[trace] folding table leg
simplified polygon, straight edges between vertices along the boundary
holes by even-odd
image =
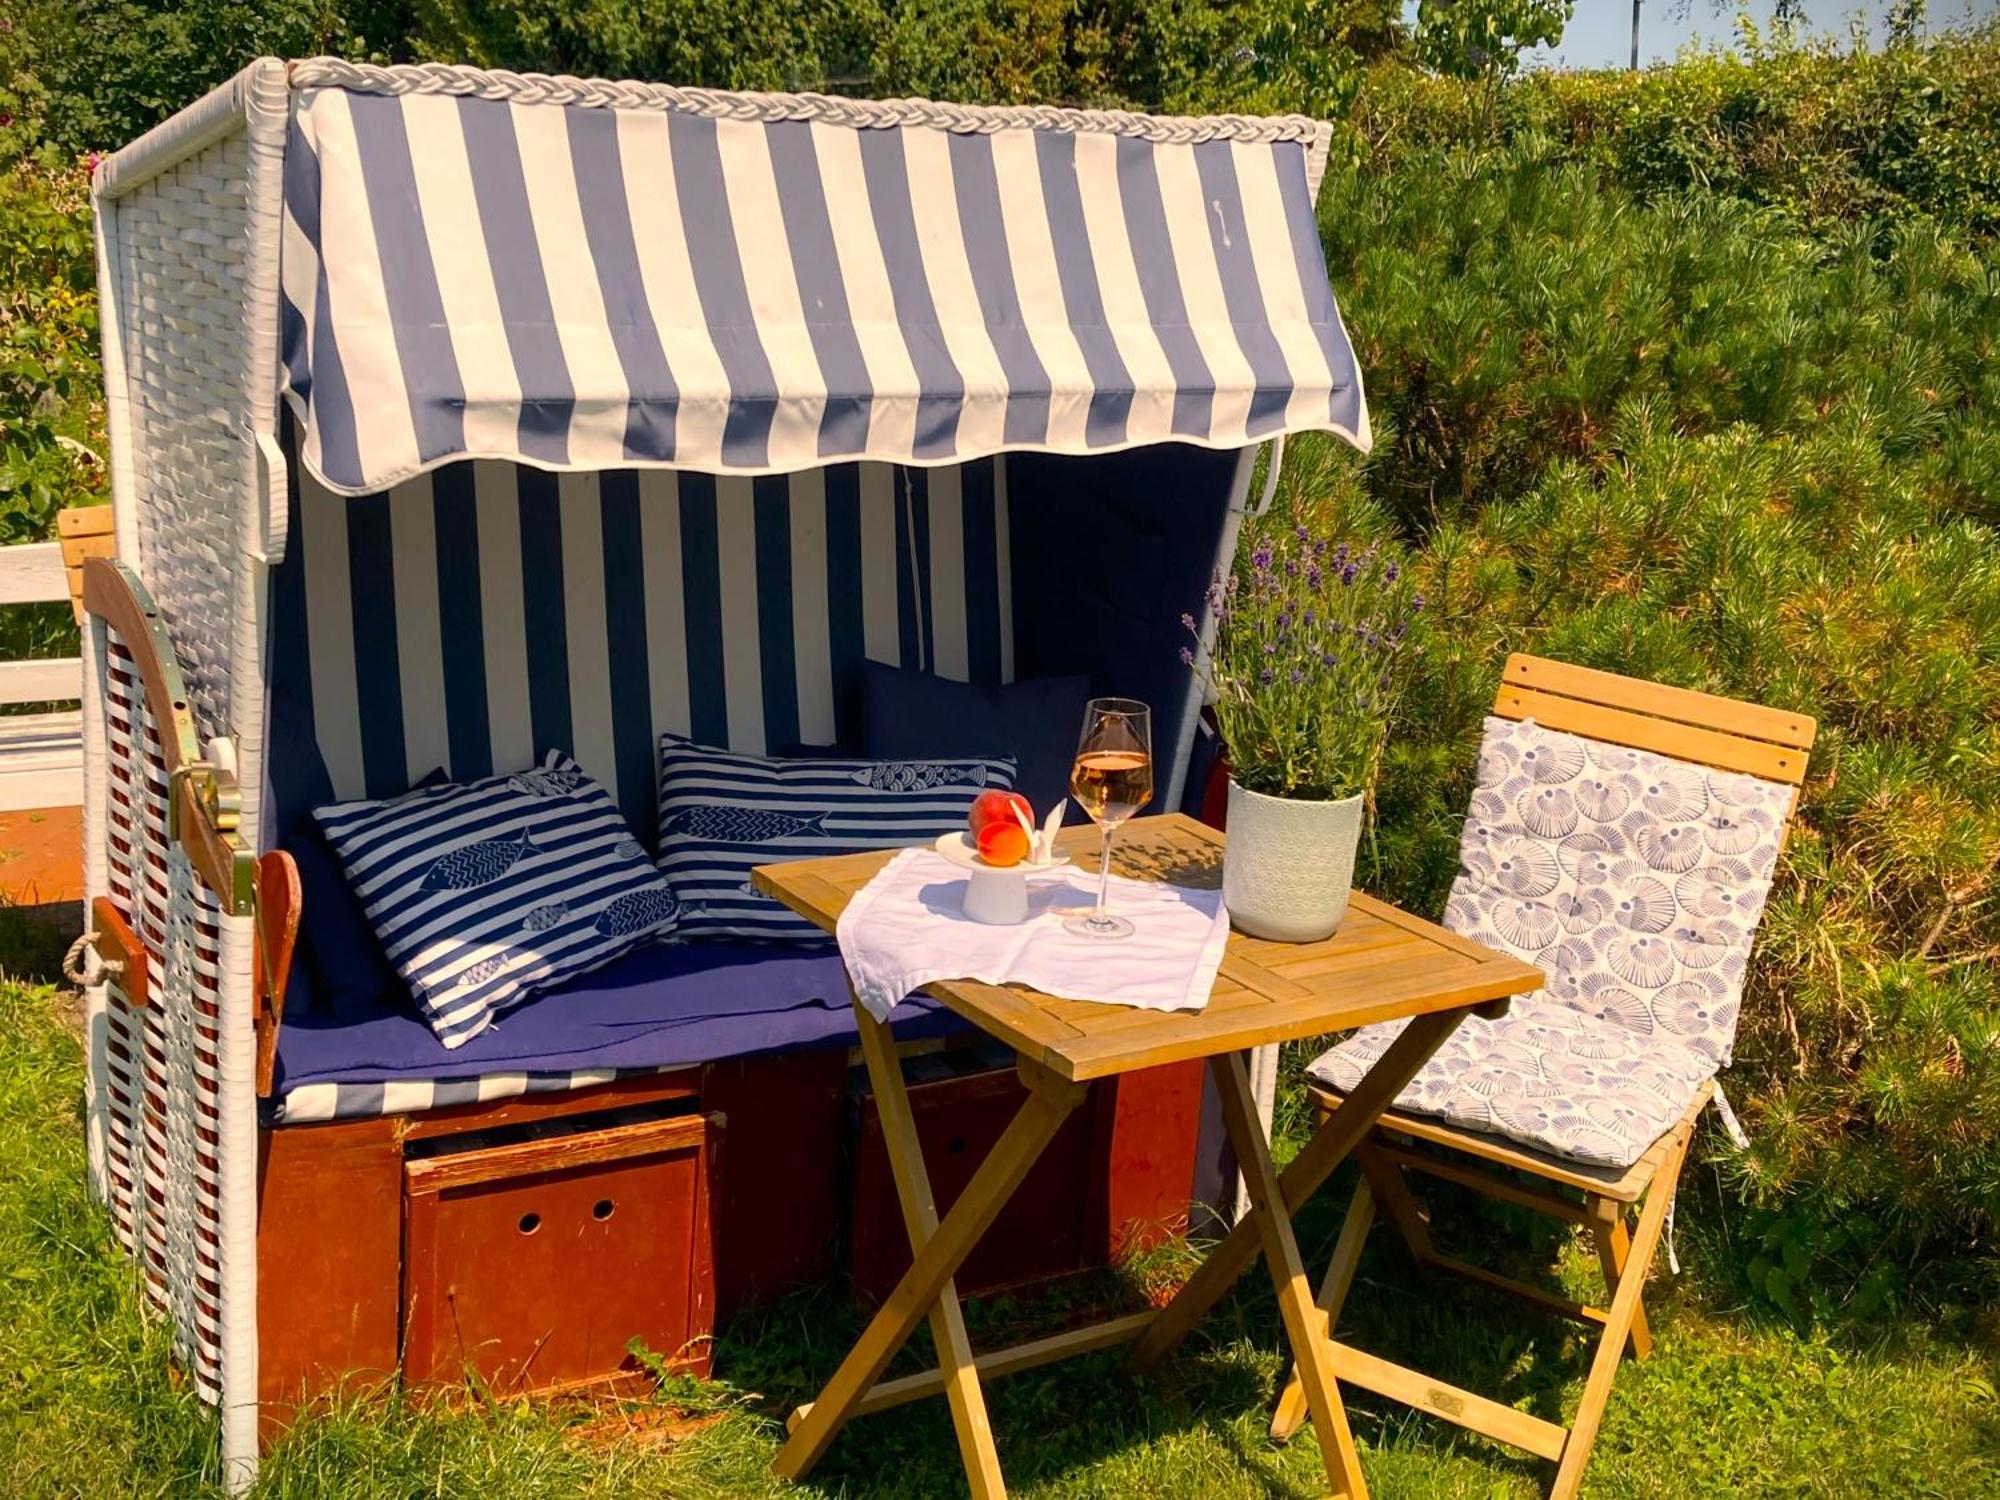
[[[872,1082],[885,1143],[913,1257],[937,1231],[938,1217],[909,1097],[888,1027],[854,1002],[861,1047]],[[947,1278],[929,1315],[946,1396],[973,1500],[1005,1495],[1005,1487],[992,1437],[990,1424],[954,1282]]]
[[[1373,1192],[1366,1176],[1356,1184],[1316,1305],[1325,1313],[1328,1337],[1334,1334],[1346,1296],[1357,1271],[1368,1232],[1375,1217]],[[1277,1405],[1270,1431],[1275,1441],[1288,1442],[1307,1418],[1308,1410],[1304,1386],[1295,1363]]]
[[[1244,1175],[1251,1205],[1246,1221],[1258,1238],[1277,1293],[1278,1305],[1320,1439],[1324,1467],[1333,1494],[1359,1500],[1367,1494],[1357,1452],[1336,1385],[1325,1317],[1316,1308],[1241,1053],[1210,1058],[1210,1066],[1218,1088],[1227,1133]]]
[[[1312,1196],[1363,1138],[1401,1091],[1458,1024],[1463,1012],[1445,1011],[1415,1017],[1348,1096],[1340,1109],[1322,1126],[1280,1177],[1283,1213],[1291,1215]],[[1205,1259],[1135,1347],[1133,1365],[1145,1370],[1169,1353],[1247,1270],[1259,1248],[1259,1228],[1248,1220],[1238,1223]]]
[[[1686,1125],[1666,1151],[1648,1188],[1624,1263],[1613,1289],[1602,1336],[1596,1349],[1573,1423],[1560,1458],[1550,1500],[1571,1500],[1576,1495],[1640,1304],[1647,1273],[1663,1229],[1668,1204],[1672,1201],[1692,1130]]]
[[[774,1472],[795,1480],[810,1470],[918,1324],[928,1315],[945,1287],[1085,1093],[1084,1087],[1023,1067],[1030,1095],[936,1230],[917,1251],[911,1264],[773,1460]]]

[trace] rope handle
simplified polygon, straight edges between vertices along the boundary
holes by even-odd
[[[69,947],[62,962],[61,973],[70,983],[80,988],[100,983],[109,978],[123,977],[126,965],[122,960],[106,960],[99,955],[95,946],[101,934],[93,929],[84,931]],[[95,976],[91,971],[90,959],[95,959]]]

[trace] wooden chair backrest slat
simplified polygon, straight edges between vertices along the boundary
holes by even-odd
[[[1546,728],[1794,786],[1803,781],[1817,725],[1811,717],[1517,653],[1509,657],[1493,709],[1495,716],[1518,720],[1530,719]]]

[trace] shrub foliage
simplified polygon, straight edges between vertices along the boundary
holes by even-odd
[[[1364,464],[1328,442],[1293,446],[1290,516],[1402,550],[1427,599],[1419,679],[1384,765],[1375,882],[1433,911],[1448,885],[1479,725],[1505,651],[1518,648],[1813,712],[1823,729],[1754,967],[1737,1061],[1725,1080],[1754,1139],[1725,1166],[1752,1211],[1757,1290],[1800,1316],[1895,1294],[1919,1258],[1953,1266],[1952,1286],[2000,1286],[2000,548],[2000,35],[1991,26],[1871,55],[1763,45],[1641,72],[1455,81],[1416,69],[1395,0],[862,0],[695,5],[678,0],[285,0],[262,6],[177,0],[22,0],[0,16],[0,534],[43,536],[55,507],[103,493],[88,231],[78,154],[127,139],[259,51],[434,57],[712,83],[1203,108],[1318,109],[1348,122],[1321,203],[1330,264],[1368,380],[1379,444]]]
[[[1754,1139],[1728,1166],[1762,1217],[1775,1254],[1758,1264],[1759,1289],[1797,1313],[1895,1289],[1894,1268],[1927,1249],[1963,1248],[1974,1276],[1990,1278],[2000,1209],[2000,887],[2000,551],[1995,550],[2000,262],[1991,246],[1920,219],[1807,234],[1785,213],[1714,195],[1665,194],[1646,204],[1546,146],[1424,148],[1402,154],[1396,173],[1354,169],[1329,182],[1321,223],[1370,389],[1380,442],[1365,466],[1321,448],[1291,475],[1295,495],[1328,496],[1359,532],[1407,538],[1432,608],[1422,678],[1382,790],[1380,880],[1430,910],[1449,883],[1474,746],[1505,653],[1514,648],[1807,711],[1823,728],[1761,940],[1731,1087]],[[1798,1284],[1815,1251],[1835,1258],[1808,1287]]]

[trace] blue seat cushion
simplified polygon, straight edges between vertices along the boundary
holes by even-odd
[[[306,1085],[478,1077],[522,1071],[650,1070],[818,1045],[850,1044],[857,1036],[844,967],[831,942],[815,945],[672,941],[647,945],[518,1006],[459,1048],[447,1050],[413,1006],[382,1006],[365,1021],[338,1021],[321,1014],[288,1015],[279,1037],[275,1093],[285,1095]],[[927,998],[899,1006],[893,1018],[899,1040],[963,1030],[966,1024]]]

